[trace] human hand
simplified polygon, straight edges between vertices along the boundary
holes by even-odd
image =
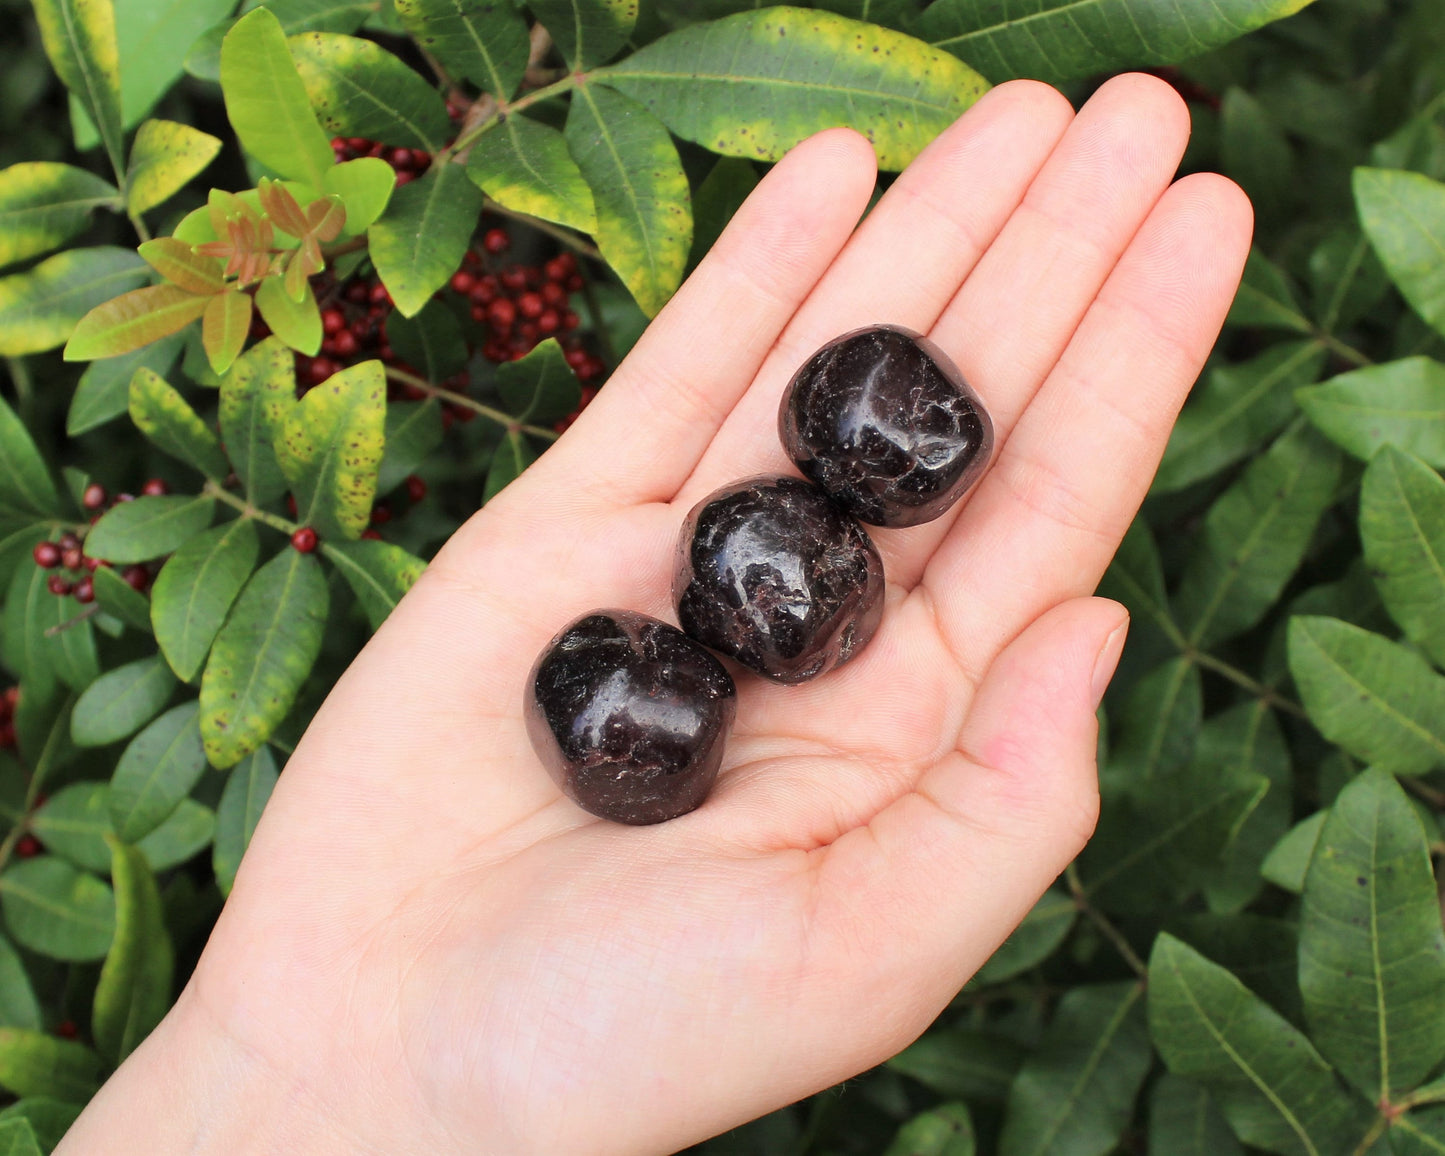
[[[1123,644],[1124,610],[1090,596],[1145,492],[1178,407],[1210,349],[1234,291],[1250,238],[1250,206],[1231,182],[1204,174],[1169,185],[1189,132],[1186,108],[1165,84],[1137,74],[1108,82],[1076,117],[1058,92],[1026,81],[999,86],[928,148],[855,231],[875,180],[870,146],[847,129],[816,135],[776,166],[595,402],[554,448],[456,534],[337,686],[286,767],[205,954],[174,1011],[93,1102],[59,1152],[191,1152],[664,1153],[720,1131],[878,1063],[919,1034],[1085,843],[1096,817],[1095,708]],[[873,531],[889,576],[884,624],[869,647],[841,671],[792,689],[742,675],[738,715],[715,792],[698,811],[657,827],[627,828],[589,817],[561,795],[530,749],[521,715],[525,674],[548,637],[580,612],[613,605],[672,619],[668,589],[677,530],[691,505],[719,485],[753,473],[791,471],[775,433],[778,398],[791,373],[826,339],[880,321],[926,332],[953,357],[993,414],[999,449],[967,503],[925,527]]]

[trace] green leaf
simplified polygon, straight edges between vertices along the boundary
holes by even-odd
[[[112,871],[116,902],[115,938],[101,971],[94,998],[92,1029],[98,1051],[110,1064],[119,1065],[157,1025],[170,1007],[175,966],[174,951],[164,922],[160,892],[145,856],[138,848],[125,846],[111,837]]]
[[[565,360],[561,347],[555,338],[546,338],[522,359],[497,366],[497,387],[505,409],[518,422],[549,427],[579,407],[581,400],[581,389],[577,377]]]
[[[185,54],[195,40],[219,21],[229,16],[235,5],[233,0],[115,0],[116,30],[120,61],[123,126],[128,129],[138,125],[182,74]]]
[[[1445,467],[1445,365],[1425,357],[1411,357],[1341,374],[1320,385],[1297,390],[1295,396],[1311,421],[1328,437],[1357,458],[1368,460],[1382,444],[1391,444],[1412,453],[1436,467]]]
[[[1313,1042],[1370,1101],[1393,1100],[1422,1081],[1445,1056],[1445,936],[1427,839],[1416,813],[1394,778],[1382,770],[1363,772],[1342,791],[1325,821],[1305,879],[1299,951],[1300,985]]]
[[[150,599],[151,620],[160,650],[176,675],[189,683],[200,670],[231,606],[255,568],[260,544],[252,521],[239,519],[212,529],[185,542],[163,566],[156,579]]]
[[[1286,425],[1296,411],[1293,390],[1316,381],[1327,354],[1322,343],[1315,341],[1279,343],[1253,359],[1215,367],[1203,376],[1177,420],[1151,489],[1155,492],[1170,492],[1189,486],[1245,458]]]
[[[180,393],[161,376],[143,367],[137,370],[130,383],[129,412],[134,424],[162,451],[190,465],[213,480],[223,480],[230,471],[229,463],[214,432],[195,412]]]
[[[160,656],[154,655],[119,667],[107,673],[86,688],[75,705],[71,720],[72,741],[78,746],[103,746],[129,736],[154,717],[170,698],[176,686],[176,680]]]
[[[39,256],[59,246],[89,228],[95,208],[117,209],[120,204],[119,191],[108,182],[84,170],[69,165],[49,162],[29,162],[12,165],[0,171],[0,267]]]
[[[550,34],[572,71],[580,71],[605,62],[627,43],[637,19],[639,0],[529,0],[528,7]]]
[[[529,52],[528,28],[509,0],[398,0],[395,7],[408,33],[454,77],[464,78],[504,101],[511,98],[523,76]]]
[[[1261,874],[1268,881],[1284,889],[1297,894],[1303,891],[1306,873],[1328,812],[1320,811],[1296,824],[1273,847],[1261,866]]]
[[[146,633],[153,633],[150,621],[150,603],[146,596],[137,591],[110,567],[100,567],[92,575],[95,601],[102,611],[129,626]]]
[[[0,651],[6,668],[27,686],[28,692],[39,697],[47,697],[55,688],[55,674],[44,630],[49,623],[47,614],[55,597],[46,589],[46,572],[26,557],[13,573],[4,603],[3,629],[0,633]]]
[[[44,516],[54,516],[60,512],[60,498],[43,458],[29,432],[14,411],[0,397],[0,505]]]
[[[515,431],[508,431],[495,451],[486,479],[483,502],[489,502],[524,471],[536,458],[524,435]]]
[[[738,14],[670,33],[598,74],[598,79],[643,104],[677,135],[721,154],[774,161],[807,136],[838,124],[848,124],[872,141],[882,170],[903,169],[923,147],[971,106],[990,87],[982,77],[953,57],[908,36],[819,10],[779,7]]]
[[[656,314],[682,281],[691,240],[691,220],[687,179],[668,131],[646,109],[606,88],[588,85],[574,93],[566,126],[566,142],[593,194],[597,218],[596,238],[602,253],[649,317]]]
[[[1167,777],[1189,764],[1202,718],[1202,687],[1198,670],[1193,663],[1183,658],[1167,661],[1139,680],[1115,718],[1108,761],[1101,773],[1101,783],[1107,791],[1127,792],[1143,790],[1155,777]]]
[[[270,275],[261,281],[254,295],[254,305],[277,338],[292,348],[311,357],[319,351],[323,336],[320,312],[309,282],[304,283],[304,293],[301,301],[294,301],[285,291],[282,277]]]
[[[231,767],[262,744],[286,715],[318,656],[329,605],[327,581],[315,557],[286,548],[252,576],[216,639],[203,675],[201,691],[201,729],[209,762],[221,769]]]
[[[82,1106],[46,1097],[28,1097],[0,1111],[0,1120],[20,1119],[29,1123],[39,1140],[43,1153],[50,1153],[58,1144],[80,1113]],[[12,1156],[23,1156],[18,1152]]]
[[[139,841],[136,846],[144,855],[152,870],[157,873],[190,860],[212,843],[216,828],[216,815],[210,808],[188,798],[183,800],[164,822]]]
[[[430,382],[441,382],[465,368],[469,355],[461,325],[452,309],[445,302],[433,300],[412,317],[389,316],[386,323],[387,340],[400,361],[413,367]]]
[[[1389,1138],[1389,1151],[1392,1156],[1434,1156],[1445,1151],[1445,1107],[1429,1106],[1396,1117],[1392,1122]]]
[[[1274,221],[1287,206],[1293,185],[1294,160],[1290,143],[1262,103],[1247,91],[1232,86],[1224,93],[1220,114],[1220,147],[1223,171],[1241,185],[1264,218]]]
[[[218,138],[184,124],[153,118],[140,125],[132,145],[126,184],[126,200],[131,213],[142,214],[166,202],[209,166],[221,150],[221,142]]]
[[[21,957],[8,939],[0,935],[0,1027],[40,1029],[42,1025],[41,1011],[35,993]]]
[[[102,959],[110,947],[114,926],[114,898],[109,886],[97,877],[79,871],[64,861],[48,854],[12,863],[0,877],[0,902],[11,934],[19,944],[43,955],[64,961],[85,962]],[[24,1089],[13,1088],[19,1094],[44,1094],[43,1088],[31,1093]],[[7,1082],[0,1075],[0,1085]]]
[[[115,173],[124,172],[123,137],[121,115],[120,71],[114,9],[111,0],[31,0],[45,50],[56,73],[80,104],[99,132]]]
[[[322,551],[353,590],[373,630],[377,630],[424,570],[426,563],[398,546],[373,540],[323,543]]]
[[[0,356],[18,356],[52,349],[65,343],[81,318],[96,307],[147,281],[147,267],[133,250],[106,246],[62,251],[22,273],[0,278]]]
[[[464,167],[453,164],[433,164],[422,177],[395,191],[386,210],[368,232],[370,256],[399,313],[409,317],[420,311],[459,267],[477,224],[483,201],[482,193],[468,179]]]
[[[1445,184],[1416,173],[1362,167],[1354,170],[1353,187],[1360,224],[1396,286],[1419,315],[1439,332],[1445,335]]]
[[[467,174],[486,194],[503,207],[546,220],[554,221],[582,232],[594,233],[598,223],[592,194],[580,169],[569,153],[564,136],[555,129],[519,114],[508,116],[481,136],[472,147],[467,160]]]
[[[1251,248],[1240,285],[1227,318],[1229,324],[1282,329],[1309,334],[1314,327],[1300,309],[1286,275],[1256,248]]]
[[[1210,509],[1174,600],[1180,624],[1192,644],[1206,648],[1256,625],[1275,603],[1288,580],[1298,568],[1321,517],[1332,503],[1343,465],[1339,453],[1308,426],[1302,425],[1280,437],[1268,451],[1256,459]]]
[[[12,1118],[0,1121],[0,1156],[44,1156],[34,1129],[26,1119]]]
[[[883,1156],[975,1156],[976,1148],[975,1136],[969,1109],[961,1101],[943,1104],[914,1118],[902,1126]]]
[[[438,152],[455,132],[441,96],[416,72],[372,40],[313,30],[290,38],[286,41],[320,125],[332,136],[361,136],[395,146]]]
[[[77,436],[128,412],[130,382],[136,371],[143,367],[163,376],[171,371],[185,344],[185,333],[177,333],[127,354],[93,361],[82,374],[71,402],[67,418],[66,431],[69,436]]]
[[[368,527],[384,445],[386,382],[380,361],[363,362],[332,375],[326,382],[311,389],[285,417],[275,449],[279,463],[296,496],[299,523],[315,528],[323,536],[358,537]]]
[[[224,895],[229,895],[243,856],[278,779],[279,774],[269,747],[263,745],[237,765],[230,773],[216,815],[216,833],[213,854],[213,867],[217,883]]]
[[[1204,1087],[1173,1075],[1167,1074],[1155,1083],[1150,1099],[1148,1156],[1243,1156],[1243,1150]]]
[[[109,788],[106,783],[85,781],[71,784],[56,792],[35,813],[30,822],[31,829],[49,851],[61,856],[78,867],[95,872],[109,872],[111,859],[105,836],[111,830],[109,815]]]
[[[37,1031],[13,1028],[0,1028],[0,1086],[21,1097],[42,1096],[80,1103],[86,1102],[100,1086],[101,1060],[92,1050],[79,1042],[57,1038]]]
[[[200,706],[194,699],[162,714],[129,743],[117,764],[110,783],[109,804],[112,829],[124,841],[132,844],[156,829],[190,793],[206,769],[206,757],[201,745]]]
[[[1309,271],[1316,316],[1322,331],[1331,332],[1351,326],[1367,314],[1383,296],[1390,284],[1388,276],[1362,231],[1352,223],[1332,230],[1309,254]]]
[[[1289,665],[1309,717],[1323,735],[1363,761],[1396,773],[1422,773],[1445,761],[1445,679],[1434,672],[1417,654],[1381,636],[1332,618],[1296,616],[1289,622],[1288,641]]]
[[[422,402],[392,402],[387,405],[384,456],[377,483],[377,493],[388,493],[419,467],[441,443],[444,435],[440,406],[435,398]]]
[[[241,290],[232,289],[212,297],[203,316],[203,345],[212,371],[216,374],[224,374],[240,354],[248,337],[252,316],[252,299]]]
[[[280,339],[270,338],[258,344],[235,362],[221,382],[219,404],[220,427],[228,457],[245,488],[247,499],[258,506],[269,502],[285,492],[287,483],[274,454],[273,437],[295,403],[295,359],[290,349]]]
[[[1019,925],[974,976],[972,983],[981,986],[997,983],[1011,978],[1039,964],[1049,957],[1068,935],[1077,917],[1079,907],[1062,888],[1054,887],[1047,890]]]
[[[1309,0],[1189,0],[1164,7],[1141,0],[1046,0],[1023,12],[1002,5],[968,3],[963,0],[937,0],[919,17],[917,34],[962,58],[996,83],[1025,76],[1055,84],[1093,74],[1146,65],[1169,64],[1205,53],[1259,27],[1299,11]]]
[[[1342,1144],[1365,1132],[1362,1106],[1348,1097],[1309,1040],[1225,970],[1170,935],[1160,933],[1149,960],[1148,1001],[1151,1038],[1172,1073],[1205,1083],[1240,1139],[1273,1152],[1313,1156],[1340,1151]]]
[[[886,1063],[886,1067],[916,1080],[931,1090],[947,1097],[973,1100],[1002,1101],[1007,1095],[1024,1057],[1024,1049],[1007,1038],[959,1028],[929,1031]]]
[[[1143,1011],[1143,985],[1138,982],[1077,987],[1065,994],[1047,1031],[1019,1071],[1011,1087],[999,1149],[1000,1156],[1042,1156],[1067,1150],[1072,1156],[1103,1156],[1114,1149],[1133,1114],[1134,1101],[1150,1065],[1151,1052]]]
[[[178,331],[202,316],[210,297],[193,294],[170,283],[136,289],[97,306],[78,321],[62,354],[67,361],[81,361],[112,357],[127,353]]]
[[[220,80],[230,122],[246,151],[278,174],[319,187],[327,170],[335,163],[329,139],[315,117],[279,20],[267,7],[248,11],[227,33],[221,49]]]
[[[121,564],[144,562],[173,552],[210,526],[214,510],[214,500],[206,496],[167,495],[163,496],[145,496],[113,506],[91,529],[85,540],[86,549],[90,556]]]
[[[717,241],[723,230],[759,182],[758,172],[750,160],[736,157],[720,157],[693,194],[694,231],[688,265],[690,270],[698,264]]]
[[[325,194],[341,196],[346,212],[346,222],[342,236],[358,236],[365,232],[382,214],[390,200],[397,179],[395,170],[381,158],[362,157],[335,165],[326,172],[321,191]]]
[[[1360,502],[1359,526],[1366,561],[1390,615],[1409,638],[1419,644],[1438,663],[1445,663],[1445,481],[1420,459],[1387,445],[1377,453],[1364,473]]]

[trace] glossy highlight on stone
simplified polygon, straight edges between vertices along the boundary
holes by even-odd
[[[941,516],[961,498],[987,468],[993,444],[992,423],[981,402],[949,358],[934,343],[900,326],[880,325],[852,331],[824,345],[797,371],[784,393],[778,420],[783,447],[802,472],[852,515],[870,524],[892,527],[916,526]]]
[[[525,711],[529,737],[540,759],[564,793],[593,815],[628,824],[650,824],[676,818],[703,803],[716,777],[722,758],[726,734],[736,714],[736,689],[726,669],[713,655],[673,626],[633,611],[605,609],[591,612],[568,625],[543,649],[528,678]]]
[[[884,590],[882,558],[862,527],[813,484],[787,476],[744,479],[715,492],[692,509],[681,532],[672,591],[682,627],[690,636],[759,673],[784,683],[804,682],[847,662],[871,640],[881,620]]]

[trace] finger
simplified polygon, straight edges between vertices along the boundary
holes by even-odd
[[[1239,280],[1251,235],[1252,211],[1243,193],[1226,178],[1204,173],[1181,180],[1163,198],[1100,293],[1066,351],[926,570],[923,585],[944,635],[965,671],[976,677],[1020,627],[1051,606],[1094,589],[1145,494],[1179,408],[1217,336]]]
[[[528,489],[543,494],[559,480],[596,475],[606,482],[589,489],[595,498],[616,505],[669,499],[689,474],[717,428],[751,380],[783,327],[850,235],[873,190],[876,167],[871,145],[852,130],[836,129],[816,134],[793,149],[764,177],[695,272],[653,322],[606,387],[569,432],[538,464]]]
[[[744,398],[739,402],[678,497],[679,505],[689,505],[726,481],[752,473],[793,472],[777,440],[777,406],[786,381],[819,346],[846,330],[885,321],[926,332],[1013,212],[1073,117],[1067,101],[1055,90],[1033,82],[1013,82],[994,89],[919,155],[880,201],[784,331]]]
[[[1093,829],[1098,805],[1095,765],[1097,704],[1122,648],[1128,618],[1122,606],[1088,597],[1059,605],[1034,623],[1003,652],[980,687],[963,728],[959,751],[924,775],[916,787],[863,826],[842,836],[821,854],[816,920],[822,957],[838,941],[883,991],[907,990],[912,1012],[899,1017],[903,1038],[887,1041],[894,1048],[916,1034],[987,958],[1082,847]]]

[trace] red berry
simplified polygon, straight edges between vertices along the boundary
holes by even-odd
[[[121,574],[122,579],[137,592],[144,592],[150,584],[150,573],[144,565],[136,564],[126,567]]]
[[[350,283],[345,292],[346,301],[356,304],[365,304],[369,297],[369,287],[362,281],[357,280]]]
[[[146,496],[162,496],[169,493],[169,488],[167,484],[163,479],[157,478],[151,478],[144,483],[141,489],[141,493]]]
[[[330,140],[331,147],[335,150],[345,150],[348,146],[348,142],[346,138],[340,137],[335,137]]]
[[[62,597],[68,595],[71,591],[71,583],[60,574],[52,574],[47,581],[47,587],[52,594]]]
[[[308,526],[304,526],[295,531],[291,537],[291,544],[297,551],[306,554],[313,552],[317,545],[318,538],[315,530]]]
[[[56,1031],[57,1035],[67,1039],[76,1039],[79,1033],[77,1025],[71,1020],[64,1020],[57,1026]]]
[[[82,495],[81,503],[84,508],[91,511],[99,510],[105,506],[108,496],[104,487],[97,483],[91,483],[85,487]]]
[[[31,858],[42,852],[43,848],[39,841],[34,835],[26,833],[16,842],[15,851],[18,858]]]
[[[392,150],[388,159],[390,164],[397,169],[409,169],[413,167],[414,163],[412,151],[406,148],[399,147]]]
[[[538,333],[544,336],[557,332],[560,327],[560,318],[556,310],[548,309],[537,318],[536,324]]]
[[[564,331],[568,331],[576,329],[580,323],[580,319],[577,313],[571,310],[565,310],[561,316],[561,327]]]
[[[83,604],[88,604],[94,600],[94,589],[92,576],[86,575],[75,584],[73,591],[73,595],[77,601]]]
[[[553,307],[560,307],[566,304],[568,297],[566,290],[560,285],[554,281],[547,281],[541,287],[541,296],[546,304]]]
[[[326,381],[333,373],[337,372],[340,367],[326,357],[318,357],[313,359],[307,370],[306,376],[311,384],[318,385]]]
[[[536,322],[528,321],[522,323],[518,328],[518,339],[527,346],[528,350],[536,343],[539,335],[539,330]]]
[[[410,501],[414,503],[422,501],[426,497],[428,490],[426,482],[420,477],[416,475],[409,475],[405,480],[405,487]]]
[[[484,248],[490,253],[499,254],[507,250],[510,246],[510,237],[504,228],[491,228],[483,235],[482,242]]]
[[[80,544],[79,538],[72,532],[67,531],[63,533],[57,543],[61,551],[77,548]]]
[[[487,321],[487,308],[481,305],[473,305],[469,311],[473,320],[480,323]]]
[[[460,270],[453,274],[450,283],[452,289],[461,294],[468,294],[476,282],[475,275],[465,270]]]
[[[359,348],[359,343],[355,336],[348,330],[343,330],[334,336],[332,340],[334,354],[343,357],[350,357],[356,354]]]
[[[401,187],[416,179],[417,174],[411,170],[401,170],[396,173],[395,187]]]
[[[378,541],[382,539],[381,534],[374,529],[369,528],[362,533],[360,537],[364,540],[374,540]]]
[[[33,556],[37,565],[45,569],[53,569],[61,563],[62,550],[56,542],[44,541],[36,544],[33,550]]]
[[[564,358],[568,365],[575,371],[579,371],[585,366],[589,359],[588,353],[582,349],[569,350],[564,354]]]
[[[369,292],[369,300],[372,305],[381,305],[388,306],[392,304],[392,300],[388,291],[383,283],[377,282],[371,288]]]
[[[0,749],[13,749],[16,745],[16,735],[13,722],[7,720],[0,723]]]
[[[122,492],[116,495],[112,501],[112,505],[131,502],[135,500],[135,496],[129,493]]]
[[[82,556],[82,565],[86,571],[93,572],[103,565],[110,565],[101,560],[88,556]]]
[[[500,275],[501,284],[506,288],[514,292],[520,292],[527,287],[528,280],[526,270],[519,265],[505,270]]]
[[[562,252],[547,263],[547,275],[554,280],[560,280],[579,271],[575,255],[570,252]]]
[[[496,363],[500,363],[509,359],[509,354],[505,344],[497,339],[489,339],[482,346],[481,351],[484,358],[489,361]]]
[[[382,500],[374,504],[370,519],[372,525],[380,525],[385,524],[391,520],[392,516],[390,505]]]
[[[530,291],[522,293],[517,299],[517,307],[522,316],[529,319],[537,319],[545,309],[545,303],[540,293]]]
[[[487,309],[487,318],[493,328],[502,332],[509,330],[516,318],[517,308],[509,298],[498,298],[490,303]]]
[[[431,157],[429,153],[425,150],[413,149],[411,160],[412,168],[419,172],[425,169],[430,165]]]
[[[383,157],[386,151],[386,146],[380,142],[371,142],[369,146],[365,148],[365,155],[379,159]]]
[[[346,319],[341,310],[332,308],[323,311],[321,316],[323,332],[329,336],[339,332],[346,327]]]
[[[499,296],[500,289],[496,278],[491,276],[485,276],[475,280],[467,295],[471,302],[478,305],[487,305]]]
[[[286,496],[286,505],[290,516],[294,518],[297,514],[297,503],[294,494],[288,493]]]
[[[570,292],[577,292],[582,290],[584,286],[584,281],[580,274],[574,274],[568,277],[565,283],[565,288]]]
[[[79,570],[82,564],[83,553],[80,547],[76,546],[62,551],[61,566],[68,570]]]

